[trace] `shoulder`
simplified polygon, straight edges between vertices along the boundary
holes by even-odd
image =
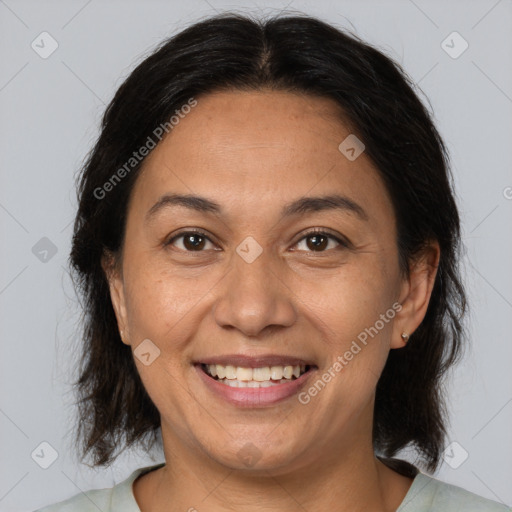
[[[141,467],[132,472],[125,480],[110,488],[95,489],[77,494],[63,501],[46,506],[33,512],[99,512],[141,512],[133,495],[132,484],[138,476],[161,467],[166,463],[160,463],[155,465]]]
[[[111,510],[110,506],[113,488],[109,488],[105,489],[97,489],[88,491],[84,493],[80,493],[70,498],[34,511],[35,512],[98,512],[98,510],[106,512]]]
[[[441,481],[426,474],[420,472],[415,478],[411,487],[400,507],[396,512],[432,512],[436,511],[451,512],[512,512],[512,508],[499,502],[488,499],[478,495],[458,486]]]

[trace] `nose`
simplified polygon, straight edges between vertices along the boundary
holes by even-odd
[[[246,336],[255,337],[261,334],[263,330],[270,327],[288,327],[294,324],[297,316],[292,300],[293,294],[284,281],[278,274],[277,265],[272,266],[271,257],[264,251],[257,259],[249,263],[235,253],[233,257],[232,265],[227,275],[222,281],[222,285],[219,289],[219,296],[214,306],[214,318],[219,326],[225,328],[236,328]]]

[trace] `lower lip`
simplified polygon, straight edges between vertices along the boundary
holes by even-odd
[[[240,407],[263,407],[275,404],[296,394],[305,384],[311,375],[315,370],[311,369],[298,378],[287,383],[280,384],[263,388],[235,388],[222,383],[206,374],[202,369],[200,364],[195,364],[195,368],[201,379],[211,391],[225,400],[230,403]]]

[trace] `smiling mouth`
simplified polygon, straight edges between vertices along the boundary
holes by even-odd
[[[213,379],[225,385],[232,387],[245,388],[261,388],[280,385],[296,380],[316,367],[310,365],[278,366],[264,366],[255,368],[243,367],[227,366],[216,364],[201,364],[200,366],[204,373]]]

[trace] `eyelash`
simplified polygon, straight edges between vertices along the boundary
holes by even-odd
[[[307,238],[316,235],[321,235],[326,237],[339,243],[341,247],[346,249],[350,247],[349,242],[346,241],[339,237],[334,235],[328,231],[319,228],[308,231],[293,245],[295,245]],[[175,235],[166,242],[165,241],[164,246],[172,245],[174,241],[187,235],[198,235],[213,243],[211,239],[202,231],[197,229],[189,229],[189,230],[181,232]],[[204,252],[204,250],[192,251],[184,250],[180,249],[181,251],[191,253],[198,252],[196,253]],[[333,248],[320,251],[310,251],[308,252],[321,253],[326,253]],[[339,249],[340,247],[334,248]]]

